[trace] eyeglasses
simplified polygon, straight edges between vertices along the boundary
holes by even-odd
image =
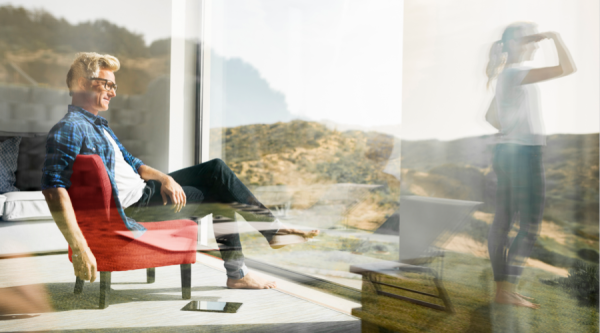
[[[92,77],[88,79],[91,80],[95,80],[104,81],[104,86],[105,90],[109,91],[114,89],[115,94],[118,88],[117,84],[112,81],[106,79],[94,77]]]

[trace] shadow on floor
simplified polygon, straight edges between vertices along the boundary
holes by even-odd
[[[15,287],[0,288],[0,295],[10,295],[21,298],[20,300],[15,300],[11,303],[23,303],[17,301],[33,301],[31,295],[24,294],[22,290],[34,290],[41,293],[45,293],[45,295],[35,295],[37,299],[47,300],[52,310],[48,310],[44,311],[37,307],[31,311],[26,311],[21,307],[17,309],[5,308],[0,309],[1,320],[20,319],[11,317],[16,314],[69,311],[71,310],[98,309],[99,305],[100,283],[85,283],[84,288],[82,293],[78,295],[74,294],[74,283],[50,283],[48,284],[39,284]],[[178,300],[182,300],[181,291],[181,287],[174,287],[172,288],[156,288],[119,290],[111,289],[109,305],[133,302]],[[216,286],[200,286],[191,288],[192,292],[223,290],[226,287]],[[216,301],[221,297],[212,297],[192,297],[193,300]]]
[[[477,308],[471,312],[470,324],[465,333],[479,333],[492,332],[492,325],[490,319],[490,308],[489,304]]]
[[[243,325],[212,325],[190,326],[175,326],[149,327],[107,328],[94,330],[94,329],[71,330],[49,331],[42,331],[47,333],[54,332],[74,333],[83,332],[116,333],[125,332],[131,333],[146,332],[209,332],[233,332],[256,333],[305,333],[327,333],[332,332],[357,333],[361,330],[359,321],[335,321],[333,322],[299,323],[271,324]],[[32,332],[43,332],[41,331],[29,331]]]

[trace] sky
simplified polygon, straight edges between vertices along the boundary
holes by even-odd
[[[291,113],[303,117],[343,124],[343,128],[378,129],[387,126],[390,132],[410,140],[432,139],[449,140],[464,137],[496,133],[495,129],[482,120],[495,92],[486,88],[485,68],[490,45],[499,38],[505,26],[516,21],[537,22],[540,31],[555,31],[560,33],[570,51],[579,70],[571,76],[538,84],[546,134],[598,132],[599,122],[599,9],[597,0],[566,1],[562,0],[456,0],[450,1],[422,0],[388,1],[283,1],[214,0],[212,45],[217,52],[226,57],[241,57],[256,67],[273,88],[284,93]],[[557,64],[556,50],[551,42],[543,41],[530,67],[552,66]]]
[[[484,72],[490,45],[500,37],[503,27],[515,21],[532,21],[537,23],[540,31],[558,31],[570,51],[579,71],[568,77],[539,84],[541,102],[547,133],[598,133],[600,108],[598,95],[600,47],[599,4],[598,0],[457,0],[370,0],[212,0],[210,43],[216,53],[225,58],[238,58],[255,68],[270,88],[284,95],[290,114],[304,119],[325,120],[340,124],[346,128],[375,129],[384,127],[403,138],[412,140],[429,139],[449,140],[463,137],[495,133],[494,129],[482,120],[494,91],[486,89]],[[170,1],[104,0],[101,6],[89,6],[80,1],[55,0],[51,2],[40,0],[0,1],[0,5],[8,3],[29,8],[42,8],[73,23],[103,18],[144,35],[147,43],[170,36]],[[556,65],[556,53],[551,43],[543,42],[531,66]]]
[[[213,4],[213,21],[212,45],[216,52],[226,57],[240,57],[257,68],[273,89],[284,93],[290,112],[298,117],[319,120],[328,120],[338,123],[366,126],[375,126],[387,124],[400,124],[402,103],[402,2],[395,0],[380,0],[367,2],[360,0],[338,0],[322,1],[316,0],[288,1],[272,0],[258,1],[236,0],[215,0]]]
[[[500,39],[503,29],[509,24],[516,21],[528,21],[537,23],[539,31],[557,31],[570,51],[578,71],[572,75],[538,84],[542,112],[547,134],[562,133],[598,133],[600,112],[599,101],[599,45],[600,41],[599,30],[600,1],[594,0],[505,0],[501,1],[479,0],[459,0],[447,1],[425,0],[406,0],[404,21],[405,25],[403,78],[404,78],[402,136],[411,139],[435,138],[445,140],[462,137],[496,133],[494,129],[482,120],[495,91],[486,89],[485,69],[491,44]],[[540,67],[556,65],[558,60],[553,42],[543,41],[529,66]]]

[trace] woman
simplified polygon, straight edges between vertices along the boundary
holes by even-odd
[[[485,118],[500,131],[499,140],[495,150],[493,165],[498,181],[496,196],[496,213],[488,238],[488,247],[496,285],[495,302],[538,309],[538,304],[530,302],[531,298],[520,295],[515,290],[524,265],[532,250],[538,235],[544,207],[545,191],[545,179],[542,161],[542,147],[546,144],[535,83],[572,74],[576,70],[567,50],[558,34],[554,32],[536,33],[536,26],[531,23],[517,23],[507,26],[502,35],[502,39],[494,43],[490,52],[490,58],[487,68],[488,86],[497,78],[496,93]],[[539,42],[544,39],[553,40],[560,61],[557,66],[538,68],[528,68],[522,65],[523,61],[531,60]],[[515,219],[519,219],[519,232],[510,244],[508,234]]]

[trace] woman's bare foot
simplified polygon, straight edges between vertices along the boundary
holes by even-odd
[[[298,229],[288,228],[280,228],[269,244],[274,249],[278,249],[291,244],[301,243],[311,238],[315,237],[319,235],[320,231],[315,229],[315,230],[306,231]]]
[[[525,296],[521,294],[515,292],[514,294],[521,298],[531,301],[535,299],[532,297]]]
[[[228,278],[228,279],[226,284],[228,288],[233,289],[267,289],[276,288],[276,281],[268,281],[261,278],[249,272],[247,275],[240,279],[236,279]]]
[[[498,291],[496,295],[495,302],[501,304],[505,304],[536,309],[540,308],[540,304],[535,304],[529,301],[517,293],[501,290],[503,291]]]

